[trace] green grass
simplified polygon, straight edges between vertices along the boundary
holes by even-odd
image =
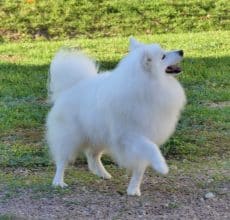
[[[150,0],[141,1],[135,0],[120,0],[116,1],[106,0],[97,0],[93,1],[87,0],[58,0],[60,1],[51,0],[47,1],[43,0],[20,0],[16,1],[2,0],[0,13],[1,19],[1,24],[0,28],[1,40],[34,39],[54,39],[75,38],[81,36],[91,37],[120,36],[124,36],[135,35],[140,33],[145,34],[189,32],[195,32],[215,30],[229,30],[228,9],[230,5],[228,0],[201,0],[177,0],[179,1],[165,0],[154,1]]]
[[[8,215],[10,214],[6,215],[1,215],[0,213],[0,220],[13,220],[17,219],[17,217],[13,215]]]
[[[67,45],[71,46],[75,45],[80,46],[87,52],[98,60],[102,69],[108,69],[113,68],[116,64],[127,51],[128,43],[128,38],[120,37],[115,38],[105,38],[92,40],[88,39],[81,39],[69,41],[45,42],[23,43],[6,43],[1,45],[0,50],[1,63],[0,76],[1,83],[0,86],[0,123],[1,147],[3,154],[0,159],[0,165],[7,166],[49,166],[48,155],[43,136],[45,118],[49,107],[46,103],[46,83],[48,70],[50,61],[55,52],[60,46]],[[173,34],[149,36],[139,36],[139,39],[148,42],[158,42],[167,48],[184,48],[186,56],[183,65],[184,72],[179,78],[185,88],[188,99],[188,103],[178,126],[177,132],[163,148],[164,153],[169,156],[186,157],[202,156],[215,154],[220,155],[224,155],[228,151],[230,122],[229,117],[230,110],[229,103],[225,106],[221,107],[221,103],[229,102],[230,92],[230,81],[228,60],[229,58],[229,31],[217,31],[215,32],[207,32],[188,34]],[[212,107],[213,103],[217,103],[217,107]],[[34,158],[33,161],[29,160],[30,156]]]
[[[101,65],[101,69],[112,69],[127,52],[128,44],[128,37],[114,37],[112,38],[84,39],[47,42],[4,43],[0,45],[0,164],[0,189],[5,190],[4,199],[11,198],[18,193],[18,187],[20,192],[29,187],[36,192],[35,196],[43,196],[42,192],[53,194],[70,193],[72,189],[64,191],[53,189],[49,186],[53,175],[53,170],[44,138],[44,123],[49,107],[46,103],[46,83],[49,64],[54,53],[62,46],[79,46],[98,61]],[[158,42],[166,48],[182,48],[185,52],[185,58],[182,64],[184,71],[178,78],[184,86],[188,99],[188,103],[174,135],[162,148],[165,155],[170,159],[168,163],[180,164],[182,159],[188,161],[187,167],[183,164],[186,173],[194,164],[189,163],[203,164],[206,160],[210,166],[214,166],[217,171],[222,169],[208,160],[223,160],[220,164],[225,164],[230,155],[229,147],[230,139],[230,108],[229,99],[230,95],[229,54],[230,44],[229,31],[213,31],[211,32],[155,35],[151,36],[141,35],[136,38],[146,42]],[[79,180],[85,183],[97,182],[98,185],[102,184],[101,180],[84,170],[73,171],[71,167],[65,180],[71,185]],[[112,172],[121,177],[112,181],[119,192],[124,193],[126,181],[124,171],[118,171],[107,157],[104,161]],[[216,174],[215,178],[219,181],[221,177]],[[24,175],[23,170],[32,172]],[[81,159],[80,164],[85,164],[85,161]]]

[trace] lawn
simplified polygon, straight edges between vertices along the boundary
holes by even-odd
[[[112,69],[127,52],[128,44],[128,37],[116,37],[91,39],[81,38],[73,40],[53,41],[17,42],[5,42],[0,45],[0,171],[0,213],[6,214],[5,219],[22,210],[25,216],[40,216],[44,218],[52,216],[46,209],[42,211],[44,215],[26,209],[27,205],[16,207],[15,203],[22,200],[30,206],[30,201],[35,204],[44,200],[44,204],[50,201],[67,211],[69,208],[82,210],[78,216],[84,216],[84,207],[90,208],[99,197],[99,205],[105,206],[104,201],[108,200],[110,208],[106,209],[111,211],[114,205],[110,198],[116,199],[119,203],[115,205],[120,213],[112,215],[115,219],[124,218],[126,211],[130,208],[131,212],[130,216],[136,217],[138,215],[133,211],[136,204],[158,203],[149,194],[159,193],[163,200],[168,202],[167,211],[172,214],[174,210],[183,210],[183,198],[189,205],[189,199],[185,195],[195,195],[202,198],[203,194],[210,190],[214,191],[218,198],[226,200],[227,193],[221,193],[220,189],[229,188],[230,126],[230,77],[229,72],[230,46],[229,31],[208,31],[210,32],[145,35],[137,35],[137,39],[146,42],[157,42],[167,49],[177,48],[185,50],[185,58],[182,65],[184,71],[178,78],[185,88],[188,99],[188,103],[173,137],[162,148],[170,164],[171,172],[168,177],[154,176],[149,169],[143,185],[143,199],[129,199],[130,207],[126,203],[125,189],[129,179],[124,170],[118,168],[109,158],[105,157],[104,162],[109,170],[115,178],[106,182],[89,173],[84,158],[80,158],[75,165],[70,167],[67,172],[66,181],[71,187],[64,189],[54,189],[50,186],[54,170],[52,162],[49,157],[46,143],[44,139],[44,124],[47,113],[50,107],[46,102],[47,94],[46,84],[50,60],[55,53],[61,46],[78,46],[97,60],[100,64],[101,69]],[[176,195],[181,194],[177,200],[168,201],[167,194]],[[58,217],[72,217],[63,211],[64,214]],[[213,200],[207,204],[212,208]],[[220,208],[219,213],[224,212],[224,207]],[[103,216],[94,212],[92,216]],[[156,185],[151,184],[153,177]],[[83,198],[82,191],[88,196]],[[74,198],[72,192],[77,193]],[[178,182],[178,178],[183,180]]]

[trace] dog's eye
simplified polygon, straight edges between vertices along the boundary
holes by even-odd
[[[166,57],[165,54],[162,56],[162,60]]]

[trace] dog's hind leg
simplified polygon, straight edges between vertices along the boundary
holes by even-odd
[[[48,142],[52,156],[56,165],[56,173],[53,180],[53,185],[63,187],[67,186],[67,185],[64,181],[64,173],[65,169],[69,162],[73,161],[75,158],[78,151],[81,146],[81,137],[79,133],[78,131],[77,133],[76,127],[65,126],[65,124],[60,124],[56,122],[55,122],[54,126],[48,126],[47,132],[47,136]]]
[[[103,178],[104,179],[110,179],[111,177],[111,176],[106,170],[103,165],[101,161],[101,157],[103,152],[101,151],[94,151],[90,148],[86,150],[85,154],[86,154],[89,170],[93,172],[96,175]]]
[[[80,147],[80,145],[81,144],[77,143],[76,139],[73,139],[74,136],[69,136],[68,140],[61,141],[58,143],[56,143],[56,147],[54,151],[52,152],[53,156],[56,166],[56,173],[52,183],[55,186],[57,186],[64,187],[68,185],[64,182],[64,173],[66,166],[67,168],[68,163],[74,160]]]
[[[67,166],[67,162],[65,161],[56,161],[56,173],[52,183],[53,186],[59,186],[63,188],[64,187],[68,186],[64,181],[64,175],[65,167]]]

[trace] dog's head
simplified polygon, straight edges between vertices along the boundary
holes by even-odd
[[[175,75],[179,74],[181,72],[181,68],[177,64],[182,60],[183,56],[183,50],[179,50],[167,51],[163,50],[158,44],[144,44],[139,42],[133,38],[130,38],[130,45],[129,49],[131,54],[133,53],[139,56],[139,61],[141,66],[144,70],[153,74],[160,74],[164,73],[168,74]]]

